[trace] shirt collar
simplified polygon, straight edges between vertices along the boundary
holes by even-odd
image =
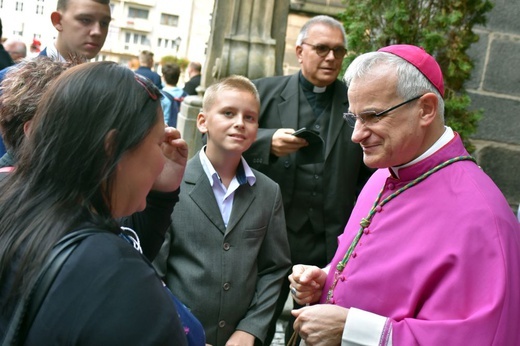
[[[47,45],[46,52],[48,57],[56,61],[64,62],[66,61],[64,58],[57,50],[55,43],[52,44],[48,46]]]
[[[399,170],[413,165],[424,160],[432,155],[452,140],[455,136],[453,130],[449,127],[445,125],[445,130],[442,136],[427,150],[421,155],[415,159],[403,165],[392,167],[390,168],[395,176],[399,179]]]
[[[251,186],[255,184],[256,178],[252,170],[243,157],[241,157],[241,163],[237,169],[235,177],[240,185],[247,183]],[[211,163],[206,154],[205,155],[206,145],[199,151],[199,157],[205,173],[209,180],[212,187],[214,186],[214,183],[218,181],[221,182],[221,179],[218,173],[214,168]]]
[[[56,61],[65,62],[66,62],[66,60],[58,51],[54,41],[54,43],[46,47],[46,55],[50,58]],[[82,62],[83,61],[87,62],[89,60],[85,58],[82,58]]]

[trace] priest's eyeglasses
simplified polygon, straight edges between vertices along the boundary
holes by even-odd
[[[383,116],[388,115],[388,113],[398,108],[414,101],[425,95],[423,94],[407,100],[394,106],[380,112],[372,111],[367,111],[357,115],[350,112],[342,114],[344,119],[348,124],[348,125],[354,128],[357,120],[359,120],[363,125],[368,126],[372,125],[380,121]]]
[[[315,50],[316,54],[321,57],[326,57],[332,49],[333,53],[333,54],[336,59],[339,59],[344,57],[346,53],[346,49],[345,48],[341,46],[330,48],[329,46],[321,44],[315,45],[304,42],[302,42],[302,45],[306,45],[311,46],[313,50]]]

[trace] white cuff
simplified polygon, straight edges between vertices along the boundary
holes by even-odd
[[[349,310],[342,337],[342,346],[367,346],[392,345],[391,338],[391,333],[389,321],[387,317],[382,316],[369,312],[354,308],[350,308]]]

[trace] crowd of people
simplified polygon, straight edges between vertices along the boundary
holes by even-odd
[[[189,63],[189,81],[179,88],[180,66],[165,62],[160,72],[154,71],[153,52],[142,51],[135,71],[113,62],[88,62],[101,51],[111,20],[109,0],[60,0],[50,19],[58,32],[55,42],[33,57],[18,59],[8,53],[21,51],[13,40],[0,47],[0,58],[8,62],[0,72],[0,131],[7,151],[0,158],[0,339],[5,344],[104,344],[250,346],[271,344],[277,321],[289,296],[293,302],[292,318],[285,333],[286,343],[306,345],[520,345],[520,333],[514,328],[520,320],[520,225],[502,193],[465,149],[459,135],[444,123],[444,76],[435,58],[417,45],[395,44],[356,57],[339,80],[347,39],[342,23],[320,14],[303,25],[294,48],[302,69],[293,75],[254,79],[233,75],[206,86],[196,124],[206,144],[188,161],[188,146],[175,126],[181,98],[197,94],[201,76],[201,63]]]

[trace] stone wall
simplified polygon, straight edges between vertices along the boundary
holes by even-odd
[[[472,107],[483,110],[483,116],[479,123],[478,132],[471,138],[477,149],[475,155],[480,165],[499,187],[515,211],[520,203],[520,25],[518,21],[520,14],[520,0],[495,0],[493,9],[487,16],[488,20],[487,26],[475,29],[480,36],[480,40],[472,46],[468,52],[475,64],[471,79],[466,83],[466,87],[472,100]]]

